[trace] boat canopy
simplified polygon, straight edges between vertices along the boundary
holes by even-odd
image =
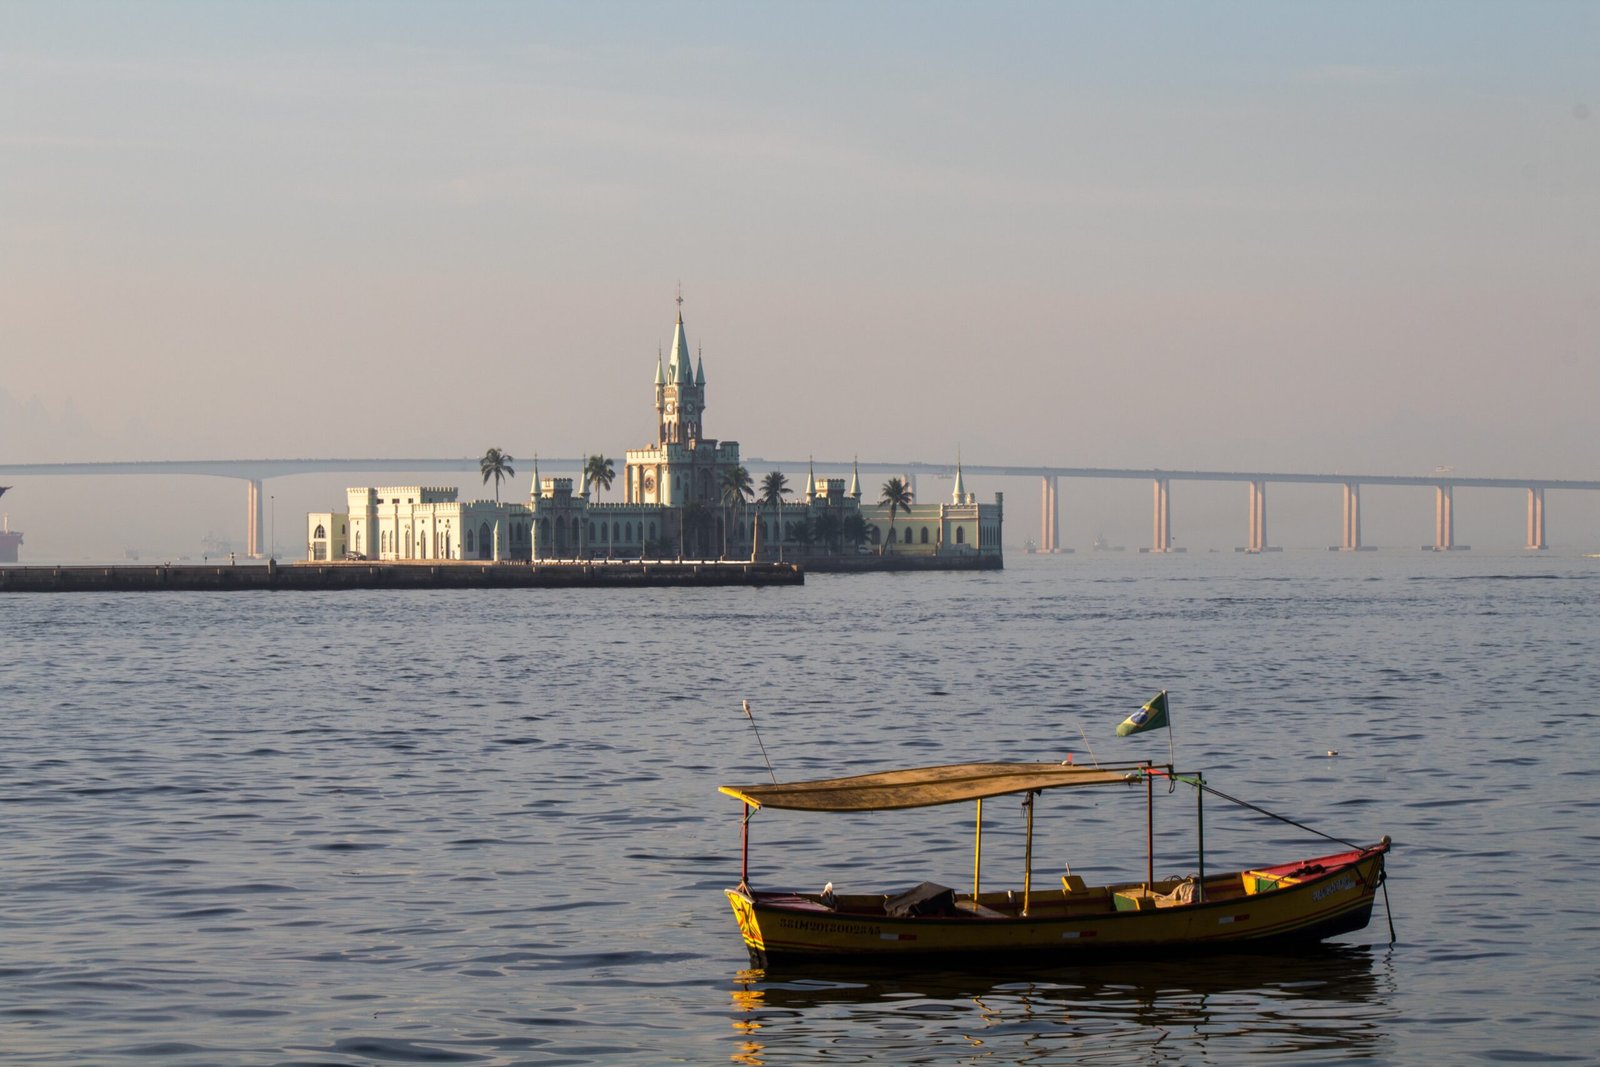
[[[740,799],[752,809],[767,808],[827,812],[854,812],[892,810],[932,806],[1003,795],[1066,787],[1140,782],[1147,770],[1146,765],[1078,766],[1068,764],[1003,762],[999,763],[972,763],[898,770],[808,782],[720,787],[720,792]]]

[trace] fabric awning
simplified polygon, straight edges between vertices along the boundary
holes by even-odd
[[[1141,782],[1144,768],[1140,765],[1090,767],[1048,763],[970,763],[891,771],[808,782],[720,787],[720,792],[738,798],[752,807],[827,812],[876,811],[924,807],[1030,791],[1079,786]]]

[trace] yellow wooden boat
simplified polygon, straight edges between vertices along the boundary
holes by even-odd
[[[1041,763],[975,763],[900,770],[818,781],[719,788],[743,802],[741,885],[726,892],[754,966],[804,959],[923,960],[942,956],[986,960],[1002,956],[1064,963],[1091,956],[1171,955],[1222,950],[1253,950],[1313,942],[1367,926],[1377,889],[1383,882],[1390,839],[1336,853],[1219,874],[1205,872],[1203,804],[1198,804],[1198,874],[1158,881],[1153,876],[1153,785],[1158,779],[1195,785],[1201,798],[1211,791],[1200,774],[1184,774],[1147,762],[1092,767]],[[896,894],[834,895],[831,884],[819,893],[756,891],[749,886],[749,831],[752,814],[763,808],[824,812],[870,812],[941,805],[977,801],[972,892],[964,893],[930,883]],[[1032,875],[1033,798],[1049,789],[1145,785],[1148,858],[1144,880],[1088,887],[1079,876],[1062,876],[1059,885],[1035,886]],[[1024,793],[1028,832],[1021,889],[981,890],[982,804],[986,798]]]

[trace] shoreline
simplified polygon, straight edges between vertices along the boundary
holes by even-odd
[[[179,564],[83,566],[0,566],[0,592],[266,591],[376,589],[721,587],[725,586],[766,587],[804,585],[804,569],[792,563],[699,561],[584,561],[525,563],[458,561],[399,562],[275,563],[257,564]]]

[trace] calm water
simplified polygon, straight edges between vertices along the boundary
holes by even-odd
[[[748,1063],[874,1062],[944,1064],[1302,1062],[1591,1061],[1600,1044],[1596,733],[1600,688],[1600,560],[1557,556],[1398,553],[1015,557],[1002,575],[813,577],[803,590],[15,596],[0,602],[0,1061],[34,1064]],[[1392,835],[1393,947],[1381,903],[1370,928],[1305,957],[906,976],[831,968],[770,975],[750,969],[720,891],[738,880],[738,805],[714,786],[767,777],[739,700],[750,698],[778,774],[797,778],[966,759],[1166,758],[1164,734],[1115,739],[1116,722],[1161,687],[1171,690],[1178,759],[1222,789],[1354,841]],[[753,825],[753,882],[858,891],[970,880],[969,807],[870,821],[762,812]],[[1089,876],[1142,868],[1142,795],[1042,799],[1035,869],[1048,885],[1065,861]],[[1297,830],[1207,801],[1208,862],[1231,867],[1330,851]],[[1020,811],[997,801],[986,808],[985,883],[1020,881]],[[1190,871],[1191,793],[1158,804],[1158,874]]]

